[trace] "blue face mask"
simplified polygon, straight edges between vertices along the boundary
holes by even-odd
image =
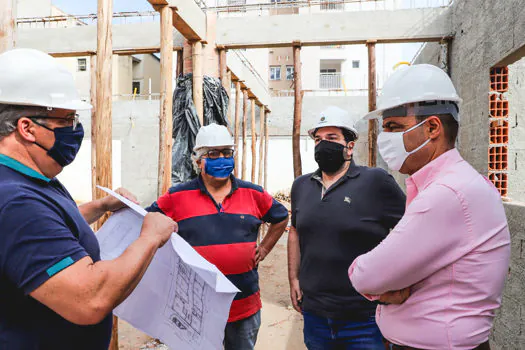
[[[60,165],[64,167],[72,163],[79,151],[84,137],[84,130],[82,124],[78,124],[75,129],[72,127],[66,127],[51,129],[44,125],[32,120],[38,125],[53,132],[55,136],[55,143],[51,149],[47,149],[36,142],[34,143],[48,152],[46,153]]]
[[[205,163],[205,170],[206,174],[216,178],[226,178],[230,176],[234,169],[235,165],[234,158],[232,157],[228,158],[220,157],[221,158],[214,159],[206,158],[204,159]]]

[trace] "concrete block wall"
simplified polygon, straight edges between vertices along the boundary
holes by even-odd
[[[450,57],[451,77],[460,95],[463,99],[458,147],[462,156],[482,174],[487,176],[489,139],[489,80],[490,69],[510,57],[520,58],[515,55],[525,47],[525,8],[522,0],[504,0],[500,1],[484,0],[456,0],[452,6],[452,27],[455,37],[450,48]],[[525,349],[525,255],[523,251],[525,236],[525,206],[516,201],[504,204],[506,211],[512,238],[512,251],[511,264],[503,297],[502,308],[498,310],[491,338],[492,349]],[[428,44],[415,62],[437,64],[436,56],[437,44]],[[524,139],[518,121],[510,133],[519,148]],[[522,91],[515,100],[522,100],[525,95]],[[516,181],[523,181],[523,176],[516,176]],[[523,187],[519,183],[510,187]],[[514,59],[503,64],[513,64]],[[520,91],[516,85],[516,91]]]

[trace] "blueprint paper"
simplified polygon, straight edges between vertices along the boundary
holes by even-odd
[[[223,348],[224,331],[228,317],[231,304],[238,290],[217,268],[202,257],[185,241],[178,234],[173,233],[170,241],[157,251],[150,265],[136,289],[125,301],[113,311],[116,315],[152,337],[157,338],[173,349],[199,349],[206,350]],[[118,198],[130,207],[115,213],[96,234],[101,248],[101,256],[103,260],[114,259],[121,255],[127,247],[139,237],[143,219],[146,213],[142,208],[109,190],[102,188],[106,192]]]

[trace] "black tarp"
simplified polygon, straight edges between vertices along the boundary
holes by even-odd
[[[200,126],[200,124],[193,101],[192,84],[193,77],[191,73],[178,77],[177,84],[173,98],[173,133],[172,168],[172,183],[173,185],[191,180],[197,176],[193,168],[191,157],[195,143],[196,136]],[[214,123],[228,127],[227,115],[229,100],[228,94],[222,85],[219,79],[205,76],[203,85],[204,103],[204,125]]]

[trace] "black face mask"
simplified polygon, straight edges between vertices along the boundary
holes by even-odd
[[[318,164],[321,171],[331,174],[336,172],[342,167],[346,160],[344,154],[345,146],[341,144],[324,140],[315,146],[315,160]]]

